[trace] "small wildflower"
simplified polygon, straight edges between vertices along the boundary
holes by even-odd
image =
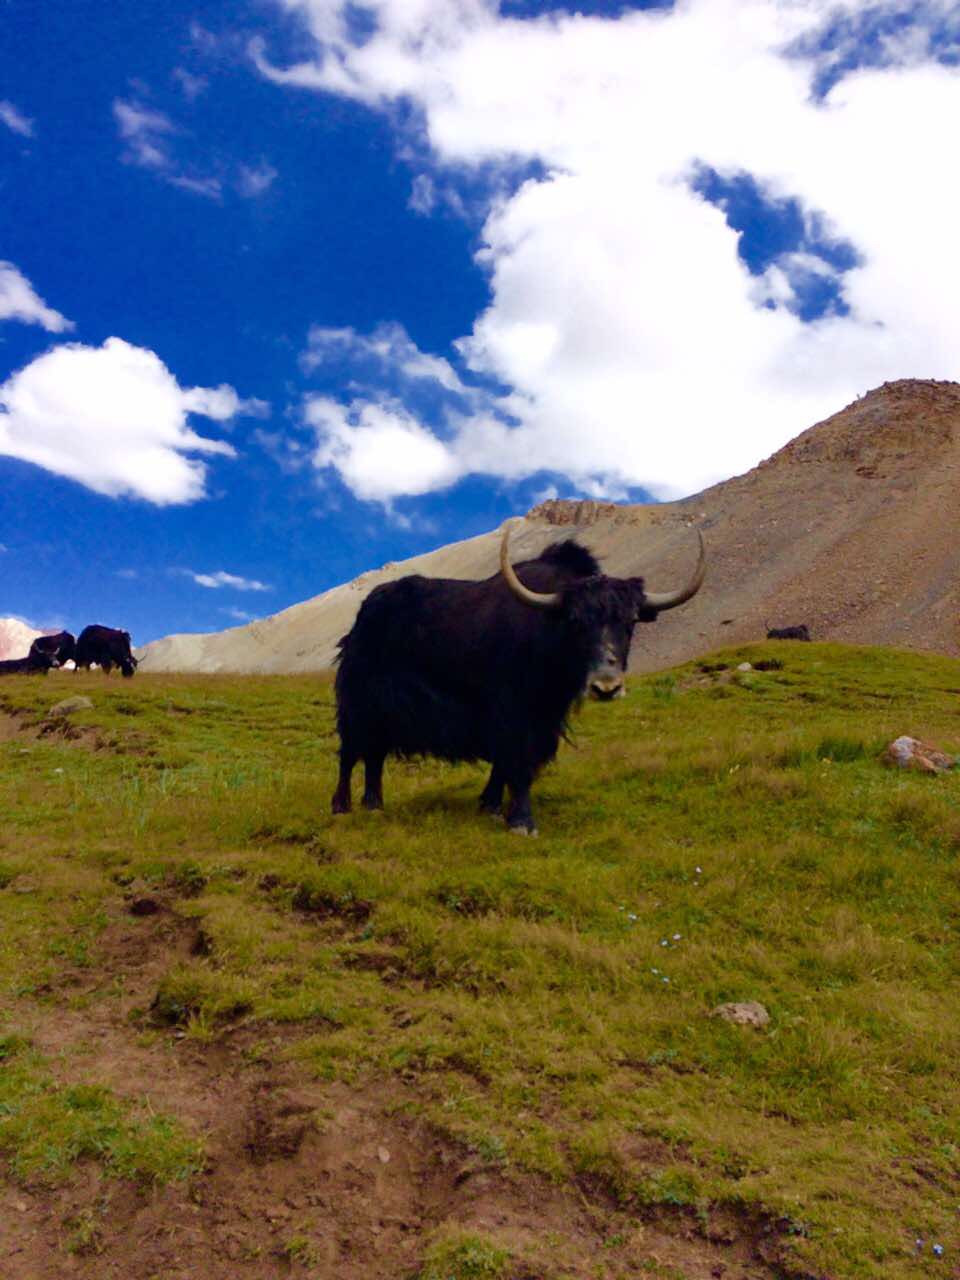
[[[669,943],[667,939],[663,939],[660,943],[661,947],[666,947],[670,944]]]
[[[651,968],[651,972],[654,974],[659,974],[659,970],[656,968]]]
[[[628,918],[632,921],[636,921],[638,918],[637,914],[633,913],[628,913]]]
[[[666,976],[665,975],[662,979],[663,983],[668,983],[670,982],[670,978]]]
[[[702,868],[698,866],[695,869],[696,874],[698,875],[702,874]]]
[[[681,939],[681,934],[677,933],[676,932],[673,936],[673,941],[677,941]]]
[[[938,1258],[943,1256],[944,1250],[943,1246],[939,1244],[934,1244],[932,1247],[932,1251]]]

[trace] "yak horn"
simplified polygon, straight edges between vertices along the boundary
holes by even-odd
[[[699,527],[696,531],[699,541],[699,559],[692,578],[686,586],[674,592],[656,593],[645,591],[644,598],[644,606],[661,611],[675,607],[687,601],[699,590],[705,575],[706,561],[704,542]]]
[[[506,521],[503,526],[500,554],[501,569],[504,579],[515,596],[524,603],[540,609],[552,609],[558,607],[562,600],[562,593],[539,593],[528,588],[521,583],[514,570],[509,558],[509,539],[512,530],[524,523],[521,517],[515,517]]]

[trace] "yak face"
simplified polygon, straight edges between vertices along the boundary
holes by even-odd
[[[588,653],[584,694],[598,701],[609,701],[626,695],[626,671],[635,624],[639,621],[653,620],[657,614],[645,607],[643,578],[619,579],[598,575],[569,589],[564,600],[564,608],[572,629],[579,634]]]
[[[596,562],[589,552],[571,542],[555,545],[542,555],[540,563],[583,557],[575,567],[583,577],[551,591],[532,589],[519,580],[510,561],[508,548],[510,531],[522,522],[514,518],[504,524],[500,558],[502,578],[516,598],[534,608],[564,619],[574,642],[573,647],[587,674],[580,691],[599,700],[608,700],[625,695],[625,673],[634,626],[638,621],[655,622],[659,612],[676,607],[688,600],[699,590],[705,571],[705,549],[698,529],[699,559],[693,575],[685,586],[670,592],[646,592],[642,578],[610,578],[600,573]]]
[[[607,701],[626,695],[625,674],[630,641],[629,635],[624,639],[622,628],[604,627],[599,640],[597,655],[587,677],[586,692],[594,700]]]

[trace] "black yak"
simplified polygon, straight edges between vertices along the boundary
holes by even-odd
[[[791,640],[810,641],[811,639],[806,623],[782,628],[769,628],[766,635],[766,639]]]
[[[687,585],[672,593],[647,593],[642,577],[621,579],[604,576],[592,554],[572,540],[552,544],[536,558],[512,567],[508,555],[510,529],[521,521],[507,521],[501,543],[501,572],[480,582],[410,576],[379,586],[364,600],[351,631],[340,642],[336,682],[337,724],[341,741],[339,781],[331,803],[334,814],[351,809],[351,773],[360,759],[365,767],[364,807],[382,809],[382,770],[386,756],[432,755],[451,761],[489,761],[493,769],[479,801],[482,811],[500,813],[505,786],[509,793],[507,826],[520,833],[535,832],[529,789],[539,770],[555,756],[571,707],[585,693],[604,700],[621,695],[634,624],[654,621],[659,612],[684,603],[699,590],[705,569],[703,538],[697,567]]]
[[[0,675],[33,674],[41,674],[46,675],[49,669],[58,665],[57,661],[48,654],[41,652],[35,652],[31,649],[27,657],[0,661]]]
[[[61,632],[37,637],[31,644],[30,654],[45,654],[54,659],[53,665],[62,666],[68,661],[75,658],[76,644],[74,636],[66,630]]]
[[[108,675],[115,665],[119,668],[126,679],[134,675],[138,662],[131,652],[131,638],[129,632],[100,625],[92,625],[84,628],[77,640],[75,658],[77,670],[82,668],[89,669],[90,665],[95,663]]]

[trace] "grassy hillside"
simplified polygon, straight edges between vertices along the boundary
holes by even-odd
[[[142,1215],[175,1194],[204,1214],[217,1169],[242,1148],[260,1169],[335,1140],[343,1116],[378,1106],[389,1131],[455,1154],[463,1185],[510,1186],[549,1205],[553,1191],[593,1214],[600,1244],[588,1258],[558,1211],[539,1234],[489,1216],[480,1230],[454,1197],[425,1209],[404,1251],[382,1260],[382,1274],[438,1280],[518,1276],[904,1277],[960,1274],[960,951],[960,773],[933,778],[885,770],[876,759],[885,741],[906,732],[960,752],[960,663],[884,650],[770,643],[726,652],[662,675],[634,679],[626,700],[583,708],[573,739],[533,792],[541,837],[522,840],[474,812],[482,771],[436,763],[387,765],[385,814],[328,815],[335,765],[330,684],[319,678],[143,676],[129,682],[63,675],[0,684],[0,1192],[37,1226],[23,1248],[72,1254],[75,1274],[96,1275],[137,1236]],[[269,1240],[242,1244],[224,1275],[345,1275],[310,1196],[271,1222]],[[278,1119],[230,1138],[230,1100],[266,1062],[308,1097],[292,1153]],[[771,1017],[762,1031],[707,1016],[722,1001],[761,1000]],[[65,721],[43,719],[49,704],[80,691],[95,704]],[[783,665],[739,674],[741,660]],[[373,1146],[391,1177],[391,1151]]]

